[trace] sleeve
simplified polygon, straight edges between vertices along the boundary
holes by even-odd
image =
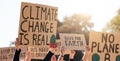
[[[54,55],[54,52],[53,54],[50,50],[43,60],[44,61],[50,61],[52,56]]]
[[[72,59],[70,59],[70,61],[75,61]]]
[[[20,55],[21,49],[18,50],[16,49],[13,59],[13,61],[19,61],[19,57]]]
[[[83,60],[82,59],[82,58],[84,54],[83,55],[82,51],[76,51],[76,54],[74,55],[74,59],[72,60],[77,61]]]
[[[63,58],[63,60],[68,61],[70,60],[69,55],[70,54],[65,54]]]

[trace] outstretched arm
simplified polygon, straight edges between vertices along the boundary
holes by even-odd
[[[54,54],[54,48],[50,48],[49,51],[43,60],[44,61],[50,61],[52,57]]]
[[[13,61],[19,61],[20,52],[21,52],[19,39],[17,38],[16,37],[15,45],[16,49],[13,59]]]

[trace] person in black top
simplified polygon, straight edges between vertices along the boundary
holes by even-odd
[[[75,52],[74,56],[73,57],[73,61],[78,61],[82,60],[83,55],[84,55],[82,51],[78,50],[74,50]]]
[[[54,48],[50,48],[50,49],[47,54],[43,60],[44,61],[51,61],[51,59],[54,55],[53,50],[54,52]]]
[[[51,44],[52,48],[50,48],[46,56],[42,61],[56,61],[55,54],[54,56],[55,47],[56,46],[52,45]],[[20,42],[18,38],[16,38],[15,45],[16,49],[13,59],[13,61],[20,61],[20,55],[21,51],[20,46]],[[30,53],[28,53],[25,59],[21,61],[31,61],[29,55],[30,57]],[[38,61],[40,61],[39,59]]]
[[[54,55],[56,47],[57,47],[56,43],[52,44],[50,44],[50,48],[47,54],[43,60],[44,61],[56,61],[57,60],[55,55]]]
[[[82,53],[82,51],[76,50],[71,50],[71,54],[64,54],[64,49],[61,49],[61,54],[58,59],[58,61],[85,61],[89,60],[90,54],[90,49],[87,45],[86,47],[85,54]]]
[[[16,47],[15,53],[13,59],[13,61],[21,61],[20,59],[20,55],[21,51],[20,46],[20,42],[18,38],[16,38],[15,45],[15,49]],[[30,55],[31,57],[30,52],[27,52],[27,55],[24,60],[21,60],[24,61],[30,61]]]
[[[18,38],[16,38],[15,45],[16,49],[13,59],[13,61],[20,61],[19,58],[21,50],[20,48],[20,44]]]
[[[54,54],[55,50],[55,48],[54,47],[50,47],[48,52],[43,60],[38,59],[36,60],[37,59],[32,59],[32,61],[56,61],[56,58]]]
[[[64,61],[62,60],[67,61],[87,61],[90,55],[90,49],[87,45],[86,50],[84,56],[83,53],[80,51],[75,50],[71,51],[73,54],[72,59],[70,56],[72,55],[68,54],[64,54],[64,50],[62,47],[61,52],[61,54],[57,60],[58,61]],[[20,61],[19,57],[20,55],[21,49],[20,48],[20,44],[18,38],[16,38],[15,47],[16,45],[16,50],[14,56],[13,61]],[[48,53],[44,59],[42,60],[45,61],[56,61],[55,55],[54,54],[55,48],[50,48],[49,52]],[[30,55],[27,55],[29,56],[23,61],[31,61],[29,60],[30,56],[29,58]]]

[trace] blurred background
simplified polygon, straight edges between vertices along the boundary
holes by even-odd
[[[0,47],[6,47],[11,46],[13,45],[16,38],[18,34],[19,21],[20,17],[20,12],[21,2],[28,2],[47,5],[58,7],[58,32],[73,33],[82,33],[86,35],[86,38],[88,38],[89,31],[109,32],[115,32],[120,33],[120,0],[0,0]]]

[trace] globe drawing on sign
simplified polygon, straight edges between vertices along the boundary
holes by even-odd
[[[92,61],[100,61],[100,56],[96,53],[92,55]]]
[[[54,34],[50,37],[50,46],[51,48],[55,48],[57,46],[55,44],[56,38]]]
[[[55,35],[53,34],[50,38],[50,43],[55,43],[56,39]]]
[[[116,57],[116,61],[120,61],[120,55],[119,55],[117,56]]]

